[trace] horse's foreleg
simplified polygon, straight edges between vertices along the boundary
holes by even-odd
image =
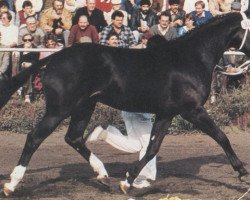
[[[168,130],[171,124],[172,118],[159,116],[158,115],[152,129],[149,144],[146,153],[144,156],[133,169],[126,173],[127,177],[125,181],[121,181],[120,183],[120,187],[122,191],[126,194],[134,180],[139,174],[144,167],[151,159],[155,157],[155,156],[158,152],[160,148],[160,146],[165,136],[168,132]]]
[[[108,174],[105,168],[103,163],[85,146],[86,139],[83,139],[83,134],[88,124],[95,107],[95,102],[92,103],[86,104],[81,108],[79,106],[74,112],[74,114],[72,114],[71,120],[69,128],[65,137],[65,141],[71,146],[87,160],[90,164],[94,171],[98,173],[97,179],[103,184],[105,185],[109,185],[110,180],[109,182]]]
[[[45,138],[47,138],[55,129],[58,125],[64,118],[64,117],[50,113],[46,113],[42,120],[34,130],[30,132],[27,136],[26,142],[21,156],[17,165],[14,169],[10,176],[11,180],[10,182],[5,184],[4,186],[4,190],[3,191],[6,196],[8,196],[12,193],[13,193],[18,184],[22,179],[25,173],[26,169],[27,166],[33,154],[37,149]]]
[[[243,166],[242,162],[240,161],[232,148],[230,143],[226,135],[219,128],[209,116],[206,111],[203,107],[202,107],[181,115],[183,118],[192,123],[203,131],[216,141],[223,149],[227,156],[234,170],[239,172],[239,176],[240,178],[247,175],[249,174]]]

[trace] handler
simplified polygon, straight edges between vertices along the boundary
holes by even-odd
[[[103,140],[105,141],[114,147],[120,150],[130,153],[135,153],[139,152],[139,160],[141,160],[146,153],[147,147],[149,143],[152,126],[152,114],[144,113],[135,113],[122,111],[122,117],[125,123],[126,128],[127,132],[127,136],[123,135],[116,127],[109,125],[106,130],[100,126],[96,127],[89,137],[87,141],[91,142],[98,140]],[[156,178],[156,171],[157,173],[156,164],[156,155],[152,160],[147,163],[133,183],[134,187],[139,188],[150,187],[150,182],[146,179],[155,180]]]

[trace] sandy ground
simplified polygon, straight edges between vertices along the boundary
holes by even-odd
[[[158,158],[158,169],[157,180],[152,183],[152,187],[140,190],[131,188],[129,195],[122,194],[118,187],[119,181],[124,179],[125,173],[133,164],[138,158],[138,154],[130,154],[118,151],[102,141],[89,144],[90,149],[104,162],[111,178],[111,187],[107,188],[96,181],[96,175],[86,161],[82,159],[80,155],[64,142],[64,137],[65,129],[51,135],[41,146],[32,158],[26,174],[23,180],[15,192],[9,199],[23,199],[62,200],[72,199],[75,200],[127,200],[131,198],[137,200],[143,199],[148,200],[156,200],[170,196],[177,196],[182,199],[199,200],[235,200],[240,198],[250,187],[250,185],[240,182],[237,178],[238,174],[234,172],[225,155],[221,148],[211,139],[208,136],[199,134],[171,135],[165,137]],[[19,158],[25,141],[26,136],[19,134],[0,132],[0,167],[0,182],[1,188],[8,181],[9,177]],[[246,132],[242,134],[229,134],[228,136],[238,156],[244,163],[247,170],[250,171],[250,133]],[[250,192],[242,199],[246,200],[250,198]],[[0,200],[5,197],[1,193]]]

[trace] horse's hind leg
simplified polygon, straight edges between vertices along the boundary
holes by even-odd
[[[160,146],[166,134],[170,133],[169,132],[168,130],[171,124],[172,118],[173,117],[160,116],[156,116],[156,119],[153,125],[153,127],[151,133],[149,144],[147,148],[146,154],[144,156],[138,163],[135,167],[126,174],[127,178],[125,181],[121,181],[120,184],[120,189],[126,194],[131,185],[134,181],[134,180],[139,174],[144,167],[151,159],[155,157],[155,156],[158,152],[160,148]]]
[[[222,147],[228,158],[234,170],[239,172],[239,176],[240,178],[247,175],[249,174],[243,166],[242,162],[240,161],[232,148],[230,143],[226,135],[219,128],[209,116],[206,111],[203,107],[201,107],[181,115],[183,118],[192,123],[200,129],[211,137]]]
[[[109,181],[108,174],[102,162],[85,146],[86,138],[83,138],[83,134],[88,124],[95,107],[96,102],[90,102],[88,103],[82,103],[81,106],[82,107],[78,106],[75,110],[71,116],[71,120],[70,123],[69,128],[65,137],[65,141],[71,146],[87,160],[90,164],[94,171],[98,173],[97,179],[103,184],[105,185],[109,185]]]
[[[50,111],[46,113],[41,122],[37,125],[35,129],[29,133],[28,133],[25,145],[21,156],[19,160],[18,164],[14,169],[10,176],[12,178],[11,179],[10,183],[6,183],[4,186],[4,190],[3,190],[5,195],[8,196],[13,192],[18,184],[22,179],[26,170],[26,168],[33,154],[38,148],[43,141],[53,132],[58,125],[66,116],[63,116],[56,113],[52,111],[54,109],[46,109]]]

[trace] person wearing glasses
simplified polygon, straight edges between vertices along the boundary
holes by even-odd
[[[34,39],[33,43],[38,47],[43,45],[44,43],[45,33],[38,25],[39,22],[38,21],[34,16],[30,16],[28,17],[27,17],[25,21],[26,21],[26,26],[20,29],[19,28],[18,44],[21,44],[22,42],[22,38],[24,35],[29,33],[30,34],[34,37]]]
[[[38,61],[39,57],[39,52],[29,52],[29,49],[33,48],[37,48],[33,43],[34,39],[32,35],[30,34],[25,34],[22,38],[22,44],[17,47],[19,48],[23,48],[27,49],[27,52],[20,52],[19,61],[19,63],[17,71],[23,70],[30,67],[30,66]],[[32,75],[27,82],[24,85],[21,93],[24,98],[25,96],[25,103],[30,103],[34,96],[33,87],[33,82],[34,78]]]

